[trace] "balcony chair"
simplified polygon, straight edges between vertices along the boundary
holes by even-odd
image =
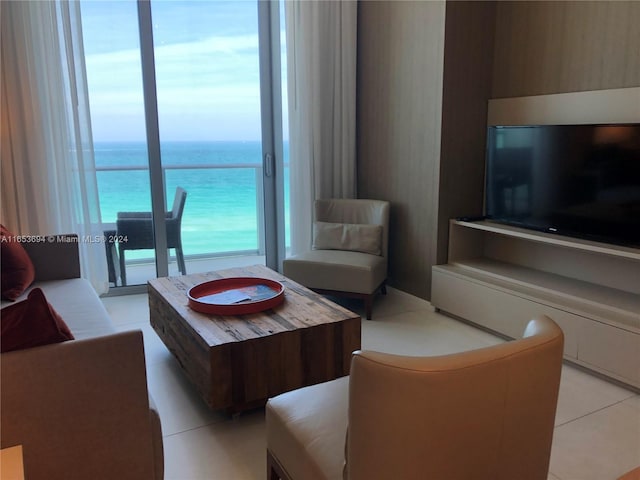
[[[360,199],[330,199],[316,201],[314,205],[315,213],[313,249],[283,260],[283,272],[285,276],[321,294],[359,298],[364,299],[366,318],[371,319],[373,300],[377,292],[386,293],[389,213],[389,203],[385,201]]]
[[[124,238],[128,240],[118,243],[121,282],[123,286],[127,286],[125,264],[125,250],[155,249],[152,216],[151,212],[118,212],[116,222],[117,238]],[[181,222],[187,193],[182,187],[177,187],[172,210],[165,213],[165,219],[167,235],[167,249],[175,249],[178,267],[181,274],[186,275],[186,269],[181,238]]]
[[[521,339],[476,350],[434,357],[412,357],[358,350],[352,355],[350,376],[285,393],[269,400],[266,409],[267,448],[267,479],[272,480],[366,480],[389,479],[416,480],[547,480],[561,371],[564,338],[561,330],[549,317],[541,316],[530,321]]]

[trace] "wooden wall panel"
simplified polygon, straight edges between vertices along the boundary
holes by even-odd
[[[633,87],[640,86],[640,1],[563,2],[559,1],[457,2],[360,1],[359,6],[358,45],[358,196],[391,200],[390,285],[424,298],[430,298],[431,265],[446,260],[448,218],[482,212],[487,99]]]
[[[628,1],[566,2],[562,1],[528,2],[497,2],[492,98],[500,98],[640,86],[640,1]]]
[[[461,216],[481,215],[483,210],[484,168],[486,133],[487,101],[490,97],[492,81],[492,54],[494,42],[495,2],[466,2],[454,1],[446,4],[444,66],[439,202],[437,264],[446,263],[449,228],[449,219]]]
[[[382,199],[391,201],[390,255],[390,285],[427,299],[430,294],[430,271],[436,257],[437,215],[440,148],[445,2],[381,1],[382,2],[359,2],[358,49],[358,101],[357,105],[358,133],[358,197]]]

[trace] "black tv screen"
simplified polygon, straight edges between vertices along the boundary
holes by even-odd
[[[640,247],[640,124],[617,124],[611,125],[494,126],[488,128],[487,149],[485,215],[492,220],[531,229],[622,245]]]

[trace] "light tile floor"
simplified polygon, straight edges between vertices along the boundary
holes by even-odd
[[[149,388],[159,409],[163,426],[165,457],[165,479],[170,480],[253,480],[266,478],[264,410],[254,411],[233,419],[208,409],[184,376],[176,362],[149,325],[149,315],[146,294],[104,298],[104,302],[119,330],[141,329],[144,334]],[[566,364],[563,368],[549,480],[611,480],[640,464],[640,395],[603,380]],[[503,340],[481,330],[434,312],[429,303],[394,289],[389,289],[388,295],[378,298],[374,306],[374,320],[362,322],[362,348],[413,355],[430,355],[456,352],[496,344]],[[357,302],[342,301],[349,308],[363,314]]]

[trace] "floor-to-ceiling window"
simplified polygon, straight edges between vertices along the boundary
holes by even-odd
[[[115,232],[117,213],[127,211],[151,212],[151,202],[148,158],[138,22],[136,1],[82,1],[81,6],[84,46],[90,102],[91,119],[102,221],[112,240]],[[144,266],[144,274],[138,278],[133,270],[132,283],[142,283],[154,269],[155,261],[154,250],[129,251],[127,260],[131,266]],[[117,258],[111,257],[109,263],[112,284],[122,285],[119,275],[114,275],[119,266]]]
[[[150,7],[151,25],[139,20],[136,1],[82,1],[85,47],[102,215],[107,228],[114,228],[118,212],[151,212],[153,182],[160,183],[165,209],[170,211],[177,186],[188,192],[181,223],[181,241],[188,274],[228,265],[263,263],[273,245],[264,233],[271,217],[265,217],[263,122],[279,117],[261,109],[261,90],[260,50],[265,48],[260,43],[258,5],[250,1],[153,1],[142,8]],[[140,284],[157,275],[153,249],[126,250],[125,270],[128,285]],[[266,215],[275,215],[273,208],[280,208],[281,218],[289,218],[282,210],[288,203],[286,143],[274,165],[283,172],[279,187],[285,193]],[[154,136],[149,134],[149,98],[156,105],[159,154],[154,158]],[[175,251],[170,249],[167,273],[171,275],[180,273]],[[144,52],[145,34],[153,37],[152,60],[141,54],[141,37]],[[142,70],[153,68],[153,86]],[[284,38],[284,23],[271,35]],[[272,88],[280,88],[279,77],[267,82]],[[280,126],[274,130],[281,137],[276,142],[282,142],[282,130]],[[276,240],[284,243],[284,235],[278,235]],[[154,162],[160,173],[154,176]],[[220,258],[233,258],[221,264]],[[120,275],[115,283],[122,285]],[[276,98],[287,98],[279,93]]]

